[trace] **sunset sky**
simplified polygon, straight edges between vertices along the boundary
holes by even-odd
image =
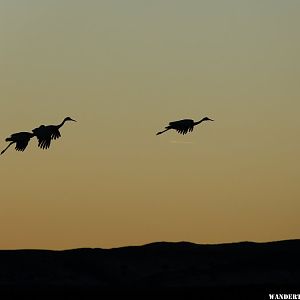
[[[62,138],[53,142],[49,150],[40,150],[34,138],[23,153],[10,148],[0,159],[1,176],[0,205],[0,249],[38,248],[43,249],[65,249],[85,247],[108,248],[143,244],[158,241],[188,241],[196,243],[219,243],[245,241],[259,242],[298,238],[300,234],[300,137],[300,37],[300,0],[229,0],[225,1],[167,0],[142,1],[138,0],[77,1],[69,0],[2,0],[0,4],[0,84],[1,104],[0,149],[6,148],[5,138],[14,132],[29,131],[42,124],[58,124],[67,116],[77,119],[77,123],[67,122],[61,130]],[[154,135],[172,121],[187,118],[198,120],[206,116],[216,121],[202,123],[190,134],[183,136],[171,130],[160,136]]]

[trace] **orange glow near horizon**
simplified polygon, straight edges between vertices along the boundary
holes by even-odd
[[[299,83],[300,67],[299,55],[300,1],[207,1],[152,1],[147,3],[134,0],[124,1],[48,1],[38,2],[31,0],[25,2],[5,1],[0,4],[0,32],[3,46],[0,51],[1,123],[1,150],[6,147],[5,138],[14,132],[28,131],[42,124],[58,124],[67,116],[77,119],[77,123],[66,123],[61,130],[62,138],[53,142],[49,150],[40,150],[35,139],[22,154],[11,147],[0,159],[1,170],[0,211],[0,249],[19,249],[23,248],[64,249],[84,247],[98,247],[105,248],[144,244],[157,241],[188,241],[196,243],[218,243],[242,241],[268,241],[299,238],[300,189],[299,137],[300,121]],[[154,135],[172,121],[187,118],[198,120],[206,116],[216,121],[201,124],[185,136],[169,131],[159,136]]]

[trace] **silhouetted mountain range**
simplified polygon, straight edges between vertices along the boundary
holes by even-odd
[[[0,292],[12,294],[41,293],[48,296],[55,292],[66,293],[71,293],[75,295],[129,293],[140,293],[146,295],[158,293],[175,294],[192,292],[219,293],[246,293],[242,299],[250,299],[253,292],[258,290],[265,295],[265,299],[269,299],[268,293],[281,292],[300,292],[300,239],[264,243],[244,242],[227,244],[205,245],[182,242],[171,243],[167,242],[160,242],[139,246],[133,246],[109,249],[87,248],[59,251],[45,250],[0,250]]]

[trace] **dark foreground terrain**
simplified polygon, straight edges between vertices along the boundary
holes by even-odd
[[[141,299],[148,296],[154,299],[158,296],[178,296],[182,298],[191,295],[198,295],[197,299],[224,299],[229,296],[236,299],[269,299],[269,293],[293,293],[300,294],[300,239],[265,243],[258,243],[246,242],[227,244],[207,245],[194,244],[185,242],[173,243],[163,242],[137,246],[109,249],[79,249],[60,251],[38,250],[0,250],[0,294],[4,294],[8,297],[30,295],[32,300],[35,295],[39,299],[55,299],[59,296],[64,299],[82,298],[87,299],[95,297],[99,300],[102,295],[139,295]]]

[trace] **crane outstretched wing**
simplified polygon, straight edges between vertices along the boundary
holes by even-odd
[[[30,138],[26,138],[28,139],[23,139],[16,142],[15,150],[20,151],[24,151],[28,145]]]
[[[174,129],[179,133],[184,135],[189,131],[193,131],[194,124],[193,120],[187,119],[183,119],[185,120],[182,120],[170,122],[168,127]]]
[[[51,137],[51,139],[55,139],[53,140],[60,138],[61,136],[61,135],[58,128],[55,126],[47,126],[48,131],[49,130]]]
[[[41,126],[32,130],[33,134],[34,133],[38,140],[38,147],[42,148],[43,149],[47,149],[50,147],[51,141],[51,133],[47,130],[46,126],[42,125]]]
[[[177,132],[183,135],[185,135],[188,131],[190,129],[186,128],[182,128],[180,129],[176,129]]]

